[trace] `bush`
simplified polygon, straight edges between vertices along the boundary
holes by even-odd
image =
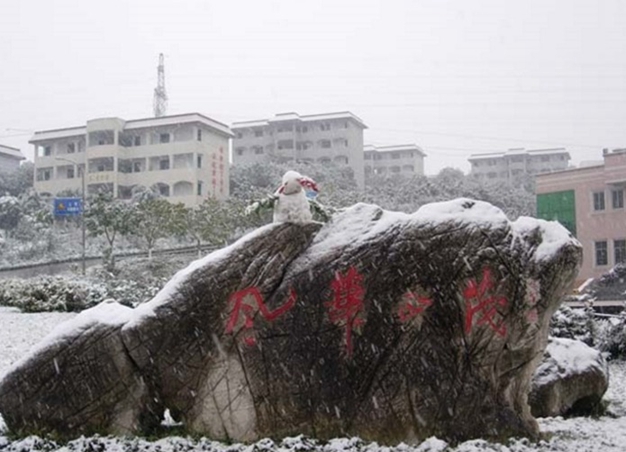
[[[19,308],[22,312],[48,312],[53,311],[72,312],[79,311],[94,306],[106,298],[106,288],[101,285],[90,283],[86,281],[75,280],[57,276],[45,276],[26,280],[16,280],[18,279],[0,281],[0,305]]]
[[[153,298],[177,270],[186,266],[190,258],[171,258],[167,259],[128,259],[120,261],[114,275],[101,267],[90,269],[88,277],[70,276],[48,276],[32,278],[27,280],[16,279],[0,280],[0,306],[16,307],[25,312],[48,312],[52,311],[75,312],[90,308],[107,299],[113,299],[120,303],[130,307],[134,307]]]
[[[573,309],[566,306],[561,306],[552,317],[550,325],[550,336],[579,340],[592,347],[606,354],[612,359],[626,359],[626,310],[621,315],[607,318],[597,317],[591,307],[583,309]]]

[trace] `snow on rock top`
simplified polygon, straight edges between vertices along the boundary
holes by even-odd
[[[581,247],[580,244],[565,227],[555,221],[549,221],[524,216],[517,219],[512,225],[514,233],[521,238],[532,234],[535,230],[539,229],[541,233],[542,241],[535,251],[535,258],[537,261],[546,260],[553,256],[562,247],[568,243],[574,243]]]
[[[607,372],[599,360],[599,352],[583,343],[579,341],[562,338],[551,338],[545,351],[551,357],[544,361],[537,369],[535,374],[534,383],[540,385],[555,379],[560,379],[583,373],[590,368],[596,368],[602,372]]]
[[[192,262],[185,268],[177,272],[159,292],[155,296],[152,300],[135,308],[132,319],[126,324],[129,328],[135,326],[140,323],[143,318],[154,315],[154,310],[159,306],[169,301],[179,287],[193,272],[210,264],[217,264],[230,255],[232,251],[243,246],[248,242],[270,230],[278,226],[274,223],[263,226],[248,234],[236,242],[224,248],[215,251],[203,257]]]
[[[473,223],[479,225],[494,225],[499,226],[509,221],[503,211],[489,203],[466,198],[459,198],[453,200],[442,202],[427,204],[419,208],[413,216],[416,220],[438,223],[452,221],[460,223]]]
[[[420,223],[439,224],[451,222],[479,227],[489,227],[498,228],[510,226],[515,239],[524,239],[537,230],[541,233],[541,242],[536,249],[534,256],[536,261],[546,260],[553,256],[564,246],[571,243],[580,244],[567,229],[557,222],[527,217],[522,217],[511,223],[503,211],[489,203],[467,198],[459,198],[449,201],[427,204],[412,214],[384,210],[375,205],[360,203],[346,209],[338,215],[317,234],[307,253],[309,256],[331,252],[341,247],[359,245],[386,230],[394,228],[401,228],[411,223]]]
[[[42,351],[58,344],[63,344],[70,337],[78,336],[95,325],[121,326],[128,322],[132,317],[133,313],[133,309],[115,302],[108,303],[104,302],[92,308],[83,311],[71,319],[60,324],[47,335],[24,356],[13,364],[7,373],[13,370],[21,367],[31,359],[35,357]]]

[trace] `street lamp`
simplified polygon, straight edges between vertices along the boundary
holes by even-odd
[[[77,170],[80,174],[81,178],[81,225],[82,238],[81,242],[82,248],[82,274],[85,275],[86,273],[86,239],[85,216],[85,172],[85,166],[81,169],[77,162],[73,160],[67,158],[61,157],[55,157],[56,160],[68,162],[74,165]]]

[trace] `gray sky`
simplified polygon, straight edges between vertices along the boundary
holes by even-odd
[[[166,58],[166,87],[170,99],[168,114],[197,111],[223,122],[267,118],[279,112],[295,111],[302,114],[350,110],[366,122],[365,141],[374,145],[416,143],[427,151],[426,172],[432,175],[448,165],[468,171],[467,156],[472,153],[502,151],[513,147],[539,148],[566,146],[575,161],[601,159],[601,148],[626,147],[626,0],[317,0],[310,2],[291,0],[106,0],[22,0],[0,2],[0,143],[20,148],[32,160],[28,131],[76,126],[96,117],[117,116],[128,119],[151,116],[158,55],[162,51]]]

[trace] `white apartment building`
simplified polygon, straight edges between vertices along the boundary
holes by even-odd
[[[3,145],[0,145],[0,171],[8,172],[12,172],[16,170],[19,166],[21,161],[25,159],[20,150],[19,149]]]
[[[199,205],[207,196],[225,200],[229,195],[229,139],[233,136],[228,126],[198,113],[185,114],[132,120],[117,118],[102,118],[90,120],[83,126],[36,132],[29,142],[35,146],[35,188],[39,193],[53,195],[65,190],[81,190],[83,170],[87,195],[106,190],[123,199],[129,199],[135,186],[155,187],[172,202],[181,202],[189,206]]]
[[[518,176],[526,174],[532,175],[564,170],[569,167],[570,154],[563,148],[529,150],[527,151],[523,148],[515,148],[503,153],[493,153],[477,154],[471,155],[468,159],[471,165],[471,174],[488,181],[509,181]]]
[[[273,160],[284,161],[294,160],[326,163],[331,161],[347,165],[353,169],[357,185],[363,188],[364,178],[363,132],[367,127],[360,118],[349,112],[340,112],[300,116],[296,113],[277,114],[274,118],[252,121],[236,122],[231,127],[234,134],[233,147],[233,165],[242,165]]]
[[[376,146],[370,145],[366,145],[364,149],[365,169],[365,174],[394,175],[394,174],[413,175],[424,175],[424,162],[425,152],[415,144],[406,144],[404,145]]]

